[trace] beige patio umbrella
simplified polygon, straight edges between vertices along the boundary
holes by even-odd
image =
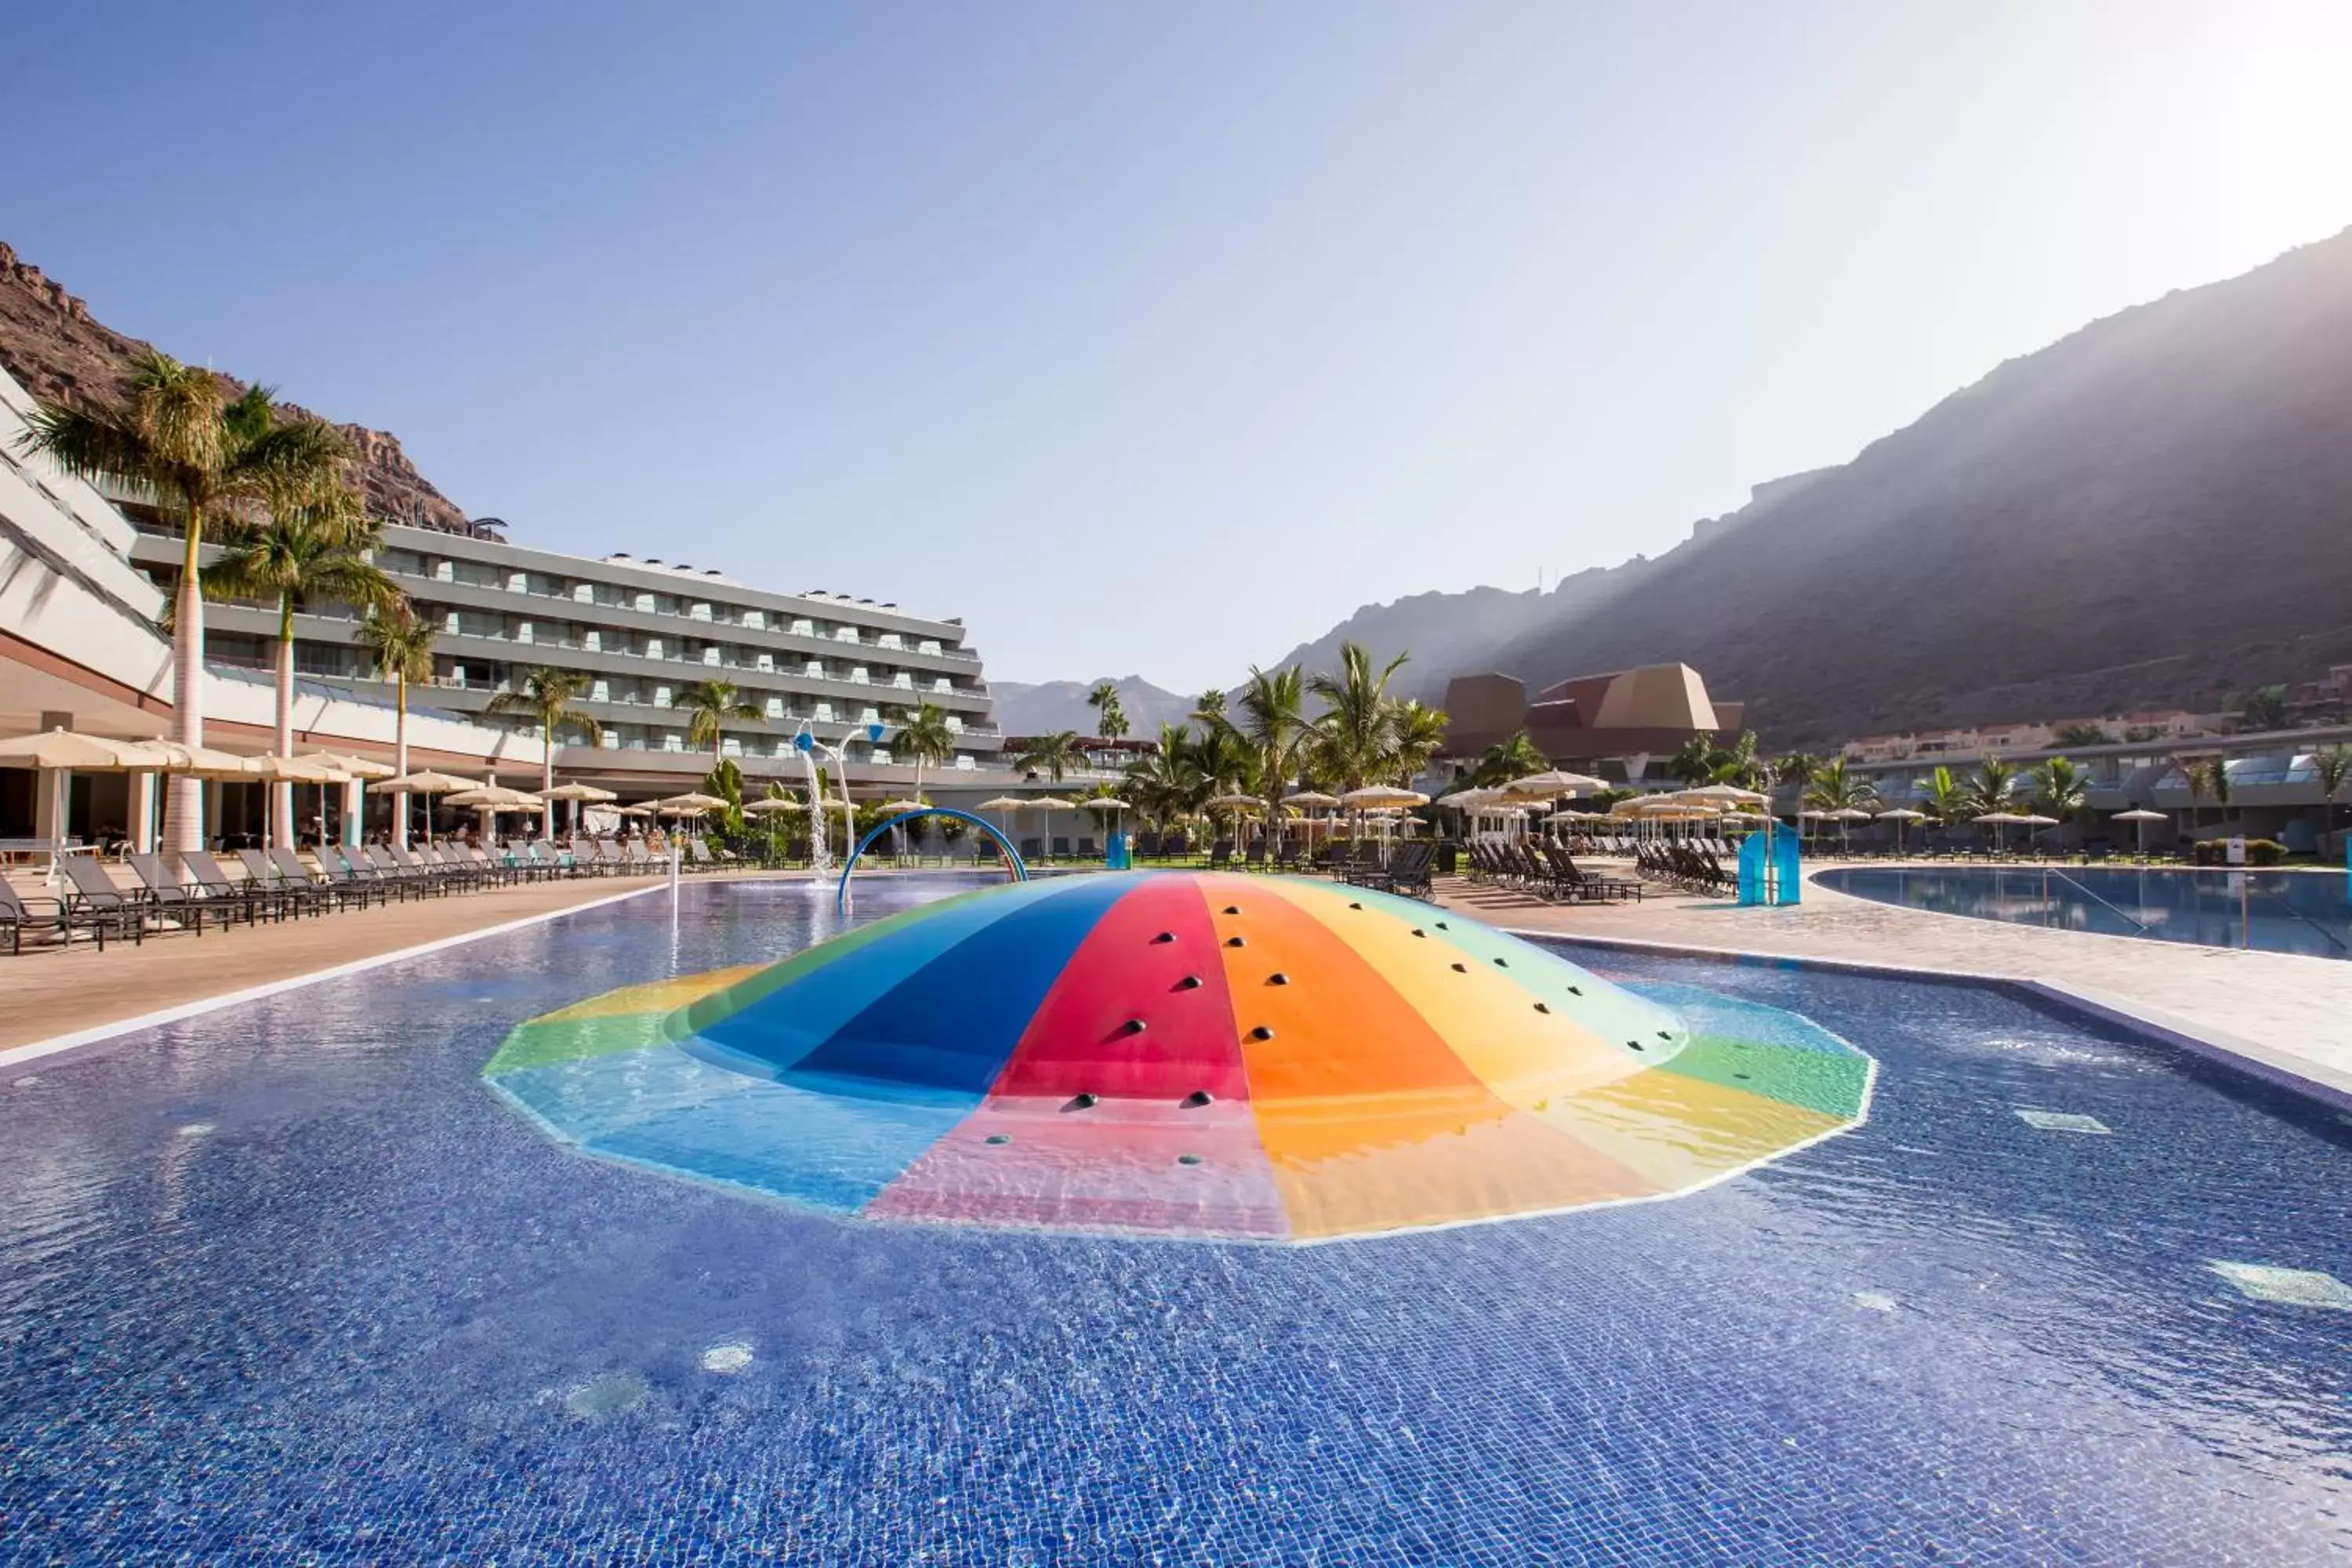
[[[326,784],[350,782],[352,775],[342,769],[302,757],[268,753],[247,759],[246,776],[268,783],[299,785],[304,784]],[[295,838],[294,823],[278,821],[279,805],[275,789],[266,793],[268,833],[273,847],[290,847]],[[295,797],[290,788],[287,796],[287,811],[291,815]]]
[[[1898,854],[1906,849],[1907,826],[1912,823],[1927,820],[1927,814],[1911,808],[1899,807],[1875,813],[1877,820],[1895,820],[1898,826]]]
[[[364,786],[367,790],[392,793],[398,796],[419,795],[430,797],[485,787],[483,782],[428,770],[420,771],[369,783]],[[433,823],[428,804],[427,823],[427,846],[433,843]],[[396,802],[395,810],[405,815],[405,800]]]
[[[1702,804],[1710,803],[1730,805],[1769,805],[1770,798],[1768,794],[1726,784],[1713,784],[1676,791],[1664,797],[1687,804]]]
[[[744,803],[742,809],[747,816],[761,816],[806,810],[805,802],[792,798],[762,798]]]
[[[481,837],[486,843],[493,837],[496,816],[526,811],[536,813],[545,810],[545,804],[536,794],[489,784],[479,789],[449,793],[442,797],[442,804],[456,808],[475,810],[484,818]]]
[[[1606,782],[1595,777],[1559,770],[1549,770],[1508,781],[1496,787],[1503,797],[1519,800],[1550,799],[1600,792],[1609,787]]]
[[[323,751],[300,755],[294,760],[336,770],[352,778],[366,780],[388,779],[395,775],[397,770],[385,763],[349,754]]]
[[[2133,822],[2136,826],[2137,852],[2145,855],[2146,825],[2150,822],[2170,821],[2169,814],[2145,808],[2135,808],[2116,814],[2110,820]]]
[[[1022,798],[1006,795],[996,797],[981,803],[973,808],[977,811],[994,811],[1003,815],[997,826],[1000,833],[1009,841],[1012,837],[1010,831],[1009,814],[1024,806],[1026,803]]]
[[[1027,803],[1030,806],[1039,809],[1045,814],[1045,845],[1050,858],[1052,812],[1059,810],[1074,810],[1077,808],[1077,803],[1063,797],[1048,795],[1031,798]]]
[[[539,799],[547,803],[564,801],[572,803],[571,827],[575,836],[579,831],[582,809],[585,805],[609,803],[618,798],[615,793],[600,787],[575,782],[556,786],[539,792]]]
[[[72,772],[119,772],[152,771],[159,766],[138,742],[97,736],[59,728],[0,742],[0,765],[37,770],[46,775],[44,787],[50,792],[51,814],[58,826],[58,836],[61,840]],[[49,876],[56,876],[56,855],[51,853]]]
[[[1430,797],[1419,792],[1389,785],[1372,785],[1344,793],[1339,797],[1340,804],[1356,807],[1393,806],[1414,806],[1427,804]]]
[[[656,805],[665,808],[675,808],[684,815],[696,815],[709,811],[724,809],[729,803],[723,798],[699,793],[689,793],[656,801]]]
[[[1974,823],[1995,826],[1994,847],[1996,855],[2000,852],[2002,845],[2000,831],[2001,826],[2023,822],[2024,818],[2018,815],[2006,812],[1995,812],[1980,815],[1973,818]]]

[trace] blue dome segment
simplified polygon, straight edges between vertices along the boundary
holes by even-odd
[[[1108,875],[1068,879],[971,934],[877,998],[791,1069],[790,1079],[845,1093],[894,1095],[909,1089],[966,1096],[975,1105],[992,1085],[1067,962],[1108,907],[1135,888],[1135,879]]]
[[[1067,883],[1040,881],[980,890],[897,914],[821,943],[699,1000],[674,1014],[666,1027],[684,1049],[712,1063],[758,1078],[774,1079],[793,1069],[876,1001],[968,937],[1043,899],[1067,890]]]

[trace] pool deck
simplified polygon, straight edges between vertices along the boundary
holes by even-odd
[[[1678,950],[1801,960],[2025,981],[2095,1009],[2126,1015],[2220,1055],[2246,1059],[2268,1076],[2298,1079],[2341,1103],[2352,1104],[2352,962],[2048,930],[1914,910],[1848,896],[1809,882],[1797,908],[1749,909],[1653,887],[1641,904],[1562,905],[1451,877],[1438,882],[1438,901],[1509,930]],[[0,957],[0,1065],[260,990],[278,988],[666,885],[658,879],[593,879],[514,887],[195,937],[179,931],[152,937],[142,946],[75,947]]]
[[[1556,904],[1454,877],[1438,882],[1438,901],[1506,929],[1680,949],[2022,980],[2102,1010],[2124,1014],[2256,1065],[2319,1086],[2332,1100],[2352,1100],[2352,962],[2036,928],[1901,908],[1836,892],[1808,879],[1800,905],[1769,910],[1653,889],[1639,904]]]
[[[14,957],[0,952],[0,1063],[12,1052],[266,987],[321,976],[324,973],[468,937],[614,898],[667,886],[656,879],[589,879],[499,888],[299,920],[207,931],[202,937],[177,931],[152,935],[142,945],[110,942],[102,954],[87,940],[67,947],[32,947]]]

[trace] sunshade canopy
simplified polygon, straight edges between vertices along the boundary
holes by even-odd
[[[483,781],[443,773],[429,770],[422,770],[407,774],[373,782],[367,785],[369,790],[428,795],[439,795],[484,787]]]

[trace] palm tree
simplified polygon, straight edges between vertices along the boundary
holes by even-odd
[[[602,743],[602,724],[593,717],[571,706],[588,690],[592,679],[586,673],[538,667],[525,672],[520,687],[499,692],[486,710],[491,714],[527,713],[538,720],[543,747],[542,792],[553,789],[552,763],[559,728],[567,724],[579,726],[592,745]],[[552,837],[553,804],[546,801],[542,808],[542,835]]]
[[[1852,773],[1843,757],[1822,763],[1802,795],[1803,805],[1811,809],[1823,812],[1867,808],[1877,802],[1875,787],[1869,780]]]
[[[1752,731],[1741,731],[1729,749],[1718,749],[1714,752],[1709,782],[1747,789],[1756,789],[1769,781],[1769,768],[1760,756],[1758,738]]]
[[[2315,752],[2313,756],[2314,773],[2321,793],[2323,833],[2332,830],[2334,800],[2352,774],[2352,747],[2339,743]]]
[[[1816,773],[1823,764],[1822,759],[1815,755],[1802,752],[1792,752],[1780,757],[1771,765],[1772,775],[1779,783],[1797,784],[1801,788],[1811,784]]]
[[[1303,710],[1306,684],[1302,668],[1296,664],[1270,673],[1253,666],[1240,697],[1240,733],[1254,754],[1257,790],[1266,804],[1265,822],[1270,841],[1280,826],[1281,800],[1298,767],[1300,753],[1311,729]]]
[[[2019,784],[2016,766],[1998,757],[1989,756],[1980,760],[1978,775],[1969,785],[1969,803],[1972,815],[1979,816],[2008,812]]]
[[[2213,774],[2207,763],[2200,761],[2182,761],[2176,759],[2190,798],[2191,810],[2190,829],[2192,836],[2198,826],[2201,800],[2212,792]]]
[[[1198,696],[1191,717],[1207,728],[1213,728],[1225,721],[1227,700],[1226,695],[1223,690],[1211,689],[1204,691]]]
[[[1665,772],[1686,784],[1698,784],[1710,781],[1716,764],[1717,748],[1711,736],[1695,732],[1665,763]]]
[[[409,770],[406,729],[408,689],[412,682],[430,681],[434,673],[432,649],[436,628],[417,616],[405,599],[373,609],[358,628],[355,640],[371,659],[378,679],[394,683],[396,702],[395,769],[404,777]],[[407,794],[404,791],[394,796],[394,844],[404,849],[407,843]]]
[[[2032,771],[2032,785],[2036,809],[2064,823],[2087,805],[2090,780],[2072,760],[2062,756],[2050,759]]]
[[[1013,766],[1026,773],[1045,773],[1053,783],[1059,784],[1078,762],[1077,736],[1074,731],[1063,731],[1049,735],[1032,738],[1028,745],[1013,758]]]
[[[1123,710],[1117,684],[1108,679],[1097,682],[1087,699],[1087,705],[1097,711],[1096,732],[1101,738],[1114,740],[1125,737],[1130,727]]]
[[[1944,826],[1950,828],[1969,816],[1972,798],[1969,788],[1958,781],[1948,767],[1939,765],[1934,769],[1920,795],[1930,814]]]
[[[1159,751],[1140,756],[1125,770],[1123,787],[1141,816],[1157,826],[1164,827],[1171,818],[1195,807],[1213,792],[1202,787],[1202,780],[1185,726],[1162,724]]]
[[[1534,744],[1524,729],[1486,748],[1473,766],[1470,782],[1479,787],[1492,787],[1549,767],[1549,759]]]
[[[1444,749],[1448,731],[1448,715],[1442,710],[1432,708],[1413,699],[1397,705],[1392,719],[1394,733],[1392,743],[1394,777],[1399,784],[1406,784],[1424,771]]]
[[[1375,673],[1371,657],[1363,646],[1351,640],[1342,643],[1339,675],[1318,673],[1309,679],[1307,688],[1326,703],[1326,710],[1315,720],[1313,743],[1319,763],[1345,790],[1358,789],[1394,771],[1395,705],[1387,691],[1388,682],[1411,657],[1401,653]]]
[[[291,489],[275,495],[268,521],[238,527],[201,585],[204,598],[218,600],[257,600],[271,603],[278,616],[276,664],[276,752],[285,756],[293,751],[295,616],[320,603],[340,601],[371,612],[401,603],[401,594],[392,578],[370,561],[368,553],[381,543],[381,528],[359,512],[357,498],[337,479],[307,498]],[[278,847],[291,847],[294,842],[291,783],[273,784],[272,838]]]
[[[943,765],[954,757],[954,733],[948,728],[944,712],[935,704],[925,700],[903,722],[893,741],[894,756],[903,755],[913,762],[915,773],[912,798],[921,800],[922,775],[925,765]]]
[[[346,444],[337,431],[317,420],[278,423],[270,416],[270,392],[256,385],[232,403],[226,381],[208,369],[190,366],[149,349],[132,360],[126,405],[89,408],[44,399],[29,417],[24,450],[43,452],[77,478],[113,478],[146,492],[184,531],[184,546],[172,627],[174,671],[173,739],[197,746],[204,741],[204,629],[201,548],[208,532],[258,502],[278,484],[334,471],[346,458]],[[205,847],[201,781],[176,774],[170,779],[169,844],[174,857]]]
[[[724,679],[713,678],[688,683],[678,689],[672,700],[673,709],[685,710],[688,716],[688,738],[690,745],[710,744],[715,766],[723,757],[723,729],[730,721],[757,721],[761,713],[757,704],[744,698],[736,684]]]
[[[2078,721],[2059,726],[2053,738],[2056,745],[2067,747],[2100,746],[2114,743],[2114,737],[2100,724],[2084,721]]]

